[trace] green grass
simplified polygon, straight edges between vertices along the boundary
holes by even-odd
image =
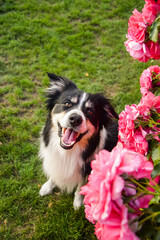
[[[59,0],[55,1],[47,0],[16,0],[0,0],[0,119],[0,239],[10,240],[15,239],[29,239],[82,240],[95,239],[93,226],[85,218],[83,206],[79,211],[74,211],[72,205],[73,195],[62,194],[57,190],[52,195],[41,198],[38,193],[40,186],[46,179],[41,170],[41,163],[37,157],[39,144],[38,140],[40,130],[44,123],[46,114],[44,95],[44,91],[48,84],[47,72],[52,72],[72,79],[81,89],[92,93],[101,92],[111,99],[118,113],[122,111],[126,104],[138,103],[140,99],[139,78],[143,70],[156,62],[141,63],[132,59],[126,51],[124,44],[126,38],[128,19],[134,8],[141,10],[144,4],[143,0],[124,1],[116,0],[91,1],[81,0]]]

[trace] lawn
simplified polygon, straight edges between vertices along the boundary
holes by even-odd
[[[111,99],[118,113],[122,111],[126,104],[138,103],[140,99],[139,78],[143,70],[157,62],[140,63],[130,57],[124,46],[127,30],[129,17],[135,8],[141,10],[144,4],[144,0],[106,0],[100,1],[72,0],[26,0],[0,0],[0,121],[0,239],[10,240],[14,239],[77,240],[95,240],[93,225],[85,219],[84,208],[74,212],[72,204],[74,195],[61,194],[57,189],[51,196],[39,197],[39,189],[46,179],[42,172],[41,163],[38,158],[39,138],[39,133],[44,123],[46,114],[45,105],[45,90],[49,83],[47,72],[53,72],[71,79],[83,90],[93,93],[101,92],[106,96]]]

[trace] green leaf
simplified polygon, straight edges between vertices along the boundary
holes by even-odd
[[[160,196],[154,196],[150,201],[149,205],[150,204],[159,204],[160,200]]]
[[[151,174],[151,177],[154,178],[159,175],[160,175],[160,163],[158,163],[154,168]]]
[[[149,36],[150,40],[156,43],[158,40],[158,34],[160,27],[160,16],[158,16],[151,26],[151,27],[149,31]]]
[[[160,145],[152,151],[152,159],[154,163],[158,163],[156,162],[160,163]]]

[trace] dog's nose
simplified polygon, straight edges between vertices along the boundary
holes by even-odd
[[[79,126],[82,122],[82,117],[80,115],[76,114],[71,114],[69,118],[69,120],[70,124],[74,127]]]

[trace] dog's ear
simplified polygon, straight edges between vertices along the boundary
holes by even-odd
[[[68,89],[68,88],[72,90],[73,89],[77,88],[76,84],[75,84],[68,79],[68,78],[55,75],[54,73],[48,73],[48,76],[50,80],[50,85],[48,89],[47,90],[47,99],[46,104],[47,102],[47,108],[51,111],[54,106],[55,102],[62,92]]]
[[[107,112],[110,117],[110,118],[118,120],[119,119],[118,114],[117,114],[112,106],[108,100],[108,103],[104,106],[104,110]]]
[[[102,107],[102,114],[101,119],[102,125],[107,126],[108,124],[112,124],[114,120],[115,123],[115,120],[118,120],[118,115],[115,111],[109,100],[103,96],[101,96],[100,103]]]
[[[50,86],[49,90],[53,91],[51,92],[57,91],[61,92],[68,88],[75,89],[73,88],[77,88],[76,84],[75,84],[68,79],[68,78],[55,75],[54,73],[48,73],[48,76],[50,80]]]

